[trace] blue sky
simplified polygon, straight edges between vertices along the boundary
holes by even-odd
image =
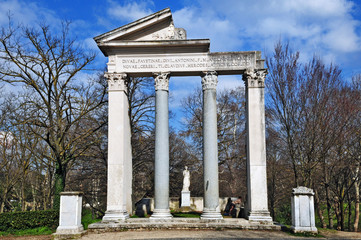
[[[237,51],[260,50],[266,55],[270,55],[276,42],[280,39],[289,41],[293,49],[301,51],[301,59],[306,61],[316,54],[328,63],[334,63],[342,67],[344,78],[349,79],[353,74],[361,72],[361,0],[239,0],[135,0],[131,1],[101,0],[0,0],[0,26],[7,24],[7,13],[10,11],[14,21],[27,25],[31,25],[37,22],[46,22],[52,25],[56,25],[62,20],[72,20],[72,33],[85,46],[99,52],[95,67],[103,70],[107,60],[98,49],[92,38],[103,33],[170,6],[176,27],[181,27],[186,30],[188,39],[195,38],[209,38],[211,42],[211,51]],[[170,81],[170,93],[172,97],[171,107],[177,110],[181,106],[180,99],[188,94],[190,87],[200,86],[200,79],[188,78],[183,78],[177,81]],[[220,89],[231,87],[242,84],[239,75],[219,78]]]

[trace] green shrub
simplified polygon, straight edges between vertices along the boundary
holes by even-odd
[[[18,230],[22,230],[35,228],[42,227],[48,227],[54,230],[58,226],[59,222],[59,211],[55,210],[46,210],[42,211],[36,211],[16,212],[4,213],[0,214],[0,231]]]
[[[275,211],[276,215],[275,220],[276,221],[282,224],[290,225],[292,224],[291,205],[289,204],[283,204]]]
[[[98,218],[93,218],[92,213],[89,209],[83,209],[82,213],[82,217],[81,222],[85,230],[88,229],[88,225],[90,225],[90,224],[98,222],[102,220],[101,218],[97,219]]]

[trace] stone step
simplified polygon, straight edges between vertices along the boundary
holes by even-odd
[[[240,219],[233,218],[229,219],[217,220],[203,220],[196,218],[174,218],[170,220],[157,220],[147,219],[141,218],[143,219],[128,219],[124,221],[118,222],[102,222],[90,224],[87,231],[94,232],[121,231],[128,230],[168,229],[214,229],[218,230],[227,229],[238,229],[261,230],[281,230],[281,226],[270,223],[255,222],[240,218]]]

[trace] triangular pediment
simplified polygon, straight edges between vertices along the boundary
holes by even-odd
[[[145,41],[168,40],[182,40],[186,39],[186,33],[184,29],[180,28],[175,28],[174,26],[171,12],[169,8],[160,11],[123,26],[98,36],[93,39],[98,43],[103,43],[117,41]]]

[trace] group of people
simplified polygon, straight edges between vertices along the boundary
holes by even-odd
[[[243,213],[242,198],[240,195],[236,200],[232,201],[232,199],[230,198],[228,198],[226,206],[224,212],[224,216],[232,216],[232,218],[236,218],[243,217]]]

